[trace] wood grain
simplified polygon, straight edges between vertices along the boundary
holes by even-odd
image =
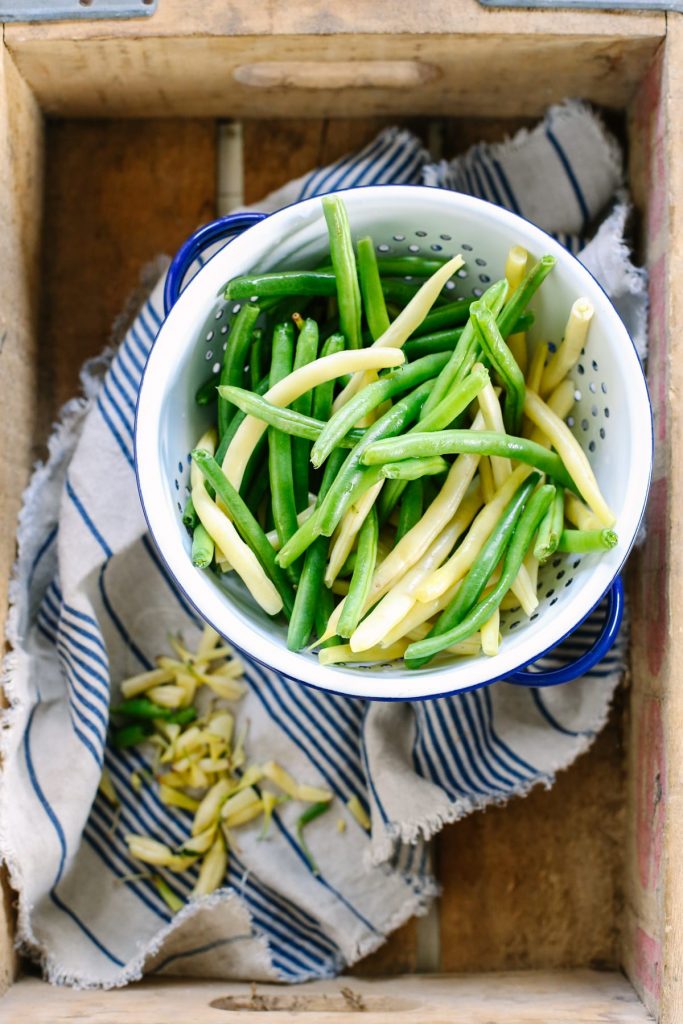
[[[633,589],[634,625],[632,650],[634,695],[630,742],[628,911],[626,919],[625,963],[636,988],[664,1024],[676,1024],[683,1019],[683,781],[683,698],[680,675],[681,630],[678,615],[683,587],[683,561],[679,533],[683,478],[679,459],[683,444],[683,417],[679,406],[683,375],[679,351],[683,304],[677,283],[683,270],[683,215],[678,197],[683,186],[683,134],[679,120],[683,96],[683,23],[679,15],[669,18],[666,48],[643,82],[630,116],[634,150],[631,170],[637,193],[649,196],[644,242],[650,274],[650,320],[648,373],[654,413],[656,448],[646,543],[638,555],[638,571]]]
[[[129,28],[91,31],[85,46],[81,29],[74,27],[15,26],[7,29],[8,47],[46,112],[59,116],[322,117],[449,115],[462,111],[479,116],[539,116],[549,104],[576,94],[605,106],[622,107],[635,91],[661,39],[664,22],[657,17],[596,19],[602,31],[591,31],[592,16],[577,21],[553,11],[514,15],[515,32],[506,35],[510,15],[482,11],[470,24],[490,26],[486,32],[471,31],[466,18],[454,25],[453,13],[439,27],[427,35],[416,29],[423,17],[413,19],[412,31],[363,34],[358,27],[353,37],[315,31],[320,22],[311,21],[310,34],[250,35],[182,32],[154,35],[154,21],[140,24],[133,36]],[[317,89],[293,82],[288,88],[262,84],[273,79],[268,66],[298,65],[300,76],[311,61],[316,67]],[[387,74],[397,80],[404,66],[411,66],[422,80],[421,86],[388,87]],[[364,69],[345,89],[337,88],[341,72],[351,59]],[[246,65],[261,85],[249,85],[243,79]],[[250,4],[251,11],[267,5]],[[303,75],[310,86],[312,74]]]
[[[24,40],[39,39],[50,43],[60,39],[93,41],[105,37],[119,39],[159,39],[183,36],[269,36],[275,39],[292,35],[337,36],[371,34],[383,36],[440,34],[474,36],[496,33],[515,35],[523,32],[544,38],[558,34],[567,35],[617,36],[627,39],[664,35],[666,20],[662,12],[621,14],[586,11],[525,11],[522,19],[517,11],[485,9],[475,0],[421,0],[418,18],[414,8],[397,0],[386,0],[381,5],[374,0],[347,0],[342,4],[327,0],[309,0],[295,5],[289,0],[270,0],[266,3],[235,0],[228,5],[221,0],[203,0],[202,5],[189,5],[183,0],[162,0],[152,18],[135,20],[46,22],[35,24],[10,24],[6,26],[6,38],[12,47]]]
[[[372,981],[353,977],[288,987],[200,981],[184,982],[152,980],[120,990],[92,992],[50,987],[42,982],[27,979],[16,985],[2,1003],[3,1024],[69,1024],[78,1020],[106,1024],[158,1024],[162,1021],[190,1021],[194,1024],[240,1024],[244,1023],[300,1024],[306,1019],[321,1024],[395,1024],[396,1020],[410,1024],[598,1024],[643,1024],[652,1020],[625,979],[617,973],[573,972],[530,972],[449,977],[418,976]]]
[[[78,374],[84,360],[102,351],[111,336],[113,325],[140,284],[144,269],[158,255],[173,253],[189,233],[214,215],[216,188],[216,124],[210,120],[162,121],[123,121],[49,122],[47,133],[47,173],[45,193],[45,245],[43,254],[40,374],[45,400],[41,405],[40,437],[42,441],[60,405],[79,391]]]
[[[444,889],[441,904],[441,969],[448,971],[531,969],[584,966],[606,969],[619,965],[619,917],[623,901],[622,886],[624,822],[621,730],[623,702],[620,696],[608,725],[589,750],[568,769],[559,773],[552,790],[536,789],[523,800],[512,799],[505,807],[492,808],[445,829],[438,842],[439,875]]]
[[[3,630],[7,611],[7,588],[15,552],[15,529],[22,491],[27,482],[31,461],[31,442],[35,409],[36,317],[43,153],[43,132],[42,119],[34,98],[18,74],[4,47],[0,44],[0,233],[2,249],[0,260],[0,430],[4,451],[0,464],[0,521],[3,525],[0,543],[0,649],[4,648]],[[0,872],[0,995],[11,981],[16,966],[11,934],[13,915],[10,893],[5,883],[4,872]]]

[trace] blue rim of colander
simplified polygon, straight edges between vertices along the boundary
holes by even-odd
[[[472,685],[425,696],[405,697],[355,695],[354,699],[388,702],[407,702],[437,699],[477,690],[499,681],[531,688],[539,688],[565,684],[578,678],[596,665],[613,646],[620,628],[624,611],[624,586],[620,575],[634,545],[645,515],[652,479],[654,460],[654,426],[652,405],[646,379],[635,344],[624,324],[625,330],[637,357],[644,384],[650,418],[650,455],[647,485],[638,523],[627,549],[610,583],[581,619],[557,641],[503,676],[496,675]],[[166,319],[181,292],[183,281],[192,264],[208,245],[225,240],[225,244],[206,260],[207,264],[239,235],[265,220],[270,215],[256,212],[244,212],[221,217],[201,227],[184,242],[169,265],[164,290],[164,314]],[[609,602],[604,622],[598,637],[588,650],[576,660],[551,670],[525,671],[529,667],[560,647],[590,617],[607,595]],[[219,627],[203,613],[176,577],[153,533],[143,498],[137,460],[137,432],[140,397],[155,339],[149,352],[141,378],[136,405],[134,431],[135,473],[140,502],[150,535],[175,585],[199,616],[220,633]],[[231,638],[231,643],[247,657],[267,669],[315,690],[349,698],[350,694],[290,676],[245,650]],[[500,210],[510,217],[520,220],[557,244],[549,233],[518,214],[478,197],[467,195],[468,201]],[[438,186],[387,184],[360,186],[354,189],[391,187],[395,189],[438,188]],[[583,271],[588,274],[621,320],[608,294],[588,268],[580,264]],[[284,210],[299,205],[297,201],[280,208]],[[567,255],[578,263],[577,258],[567,249]],[[346,193],[351,189],[332,190]]]

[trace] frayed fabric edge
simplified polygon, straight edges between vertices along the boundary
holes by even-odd
[[[57,964],[53,954],[44,954],[33,945],[23,944],[17,947],[39,964],[46,979],[52,984],[72,987],[77,990],[109,990],[121,988],[146,976],[145,965],[162,947],[165,941],[185,922],[204,910],[237,902],[240,911],[246,915],[254,943],[258,945],[263,956],[262,966],[265,979],[275,982],[281,980],[272,963],[272,956],[268,940],[253,923],[252,915],[245,903],[234,890],[221,890],[206,897],[188,904],[176,914],[172,921],[158,932],[122,970],[116,977],[108,980],[90,980],[75,972],[65,970]]]
[[[603,682],[606,690],[604,705],[591,731],[577,736],[564,757],[551,767],[550,771],[533,779],[518,785],[508,793],[464,800],[445,805],[441,810],[409,822],[390,822],[383,827],[381,833],[374,835],[368,857],[369,864],[374,867],[383,865],[392,857],[397,842],[413,845],[421,840],[428,841],[440,832],[445,825],[454,823],[476,811],[483,811],[492,806],[504,806],[512,799],[527,796],[531,791],[539,786],[549,789],[553,786],[558,772],[568,769],[578,757],[589,749],[605,725],[610,713],[616,691],[624,676],[625,667]]]

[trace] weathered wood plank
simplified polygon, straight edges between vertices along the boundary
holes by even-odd
[[[521,972],[516,974],[406,977],[374,981],[352,978],[287,987],[200,981],[179,982],[155,980],[109,992],[54,989],[34,979],[19,982],[1,1004],[3,1024],[70,1024],[75,1021],[100,1021],[107,1024],[156,1024],[167,1020],[190,1021],[194,1024],[239,1024],[244,1020],[282,1024],[298,1024],[305,1019],[338,1024],[395,1024],[396,1019],[409,1024],[569,1024],[597,1024],[608,1021],[618,1024],[644,1024],[651,1019],[625,979],[616,973],[574,972]]]
[[[216,188],[216,124],[211,120],[162,121],[131,121],[49,122],[47,133],[47,173],[45,193],[45,246],[44,250],[40,372],[45,400],[41,405],[41,435],[43,439],[59,405],[79,391],[78,374],[84,360],[100,352],[110,337],[114,323],[139,285],[142,272],[156,256],[173,253],[189,233],[214,215]]]
[[[7,589],[15,553],[14,537],[21,493],[27,481],[32,459],[31,445],[36,405],[36,323],[43,159],[43,130],[41,114],[30,91],[17,72],[5,48],[0,44],[0,308],[0,432],[4,453],[0,463],[0,521],[3,525],[0,547],[0,647],[7,610]],[[10,895],[3,874],[0,880],[0,993],[7,987],[14,973],[15,961],[11,935],[13,914]]]

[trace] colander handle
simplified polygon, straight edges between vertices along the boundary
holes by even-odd
[[[265,219],[266,214],[256,213],[239,213],[220,218],[203,226],[190,236],[180,248],[170,264],[165,283],[164,294],[164,311],[167,316],[179,297],[185,277],[190,267],[204,250],[215,243],[236,235]]]
[[[624,593],[623,582],[619,574],[615,579],[608,593],[608,605],[601,632],[590,649],[573,662],[559,668],[547,671],[530,671],[526,668],[505,677],[505,682],[530,687],[547,687],[567,683],[583,675],[596,665],[612,647],[618,634],[624,611]]]

